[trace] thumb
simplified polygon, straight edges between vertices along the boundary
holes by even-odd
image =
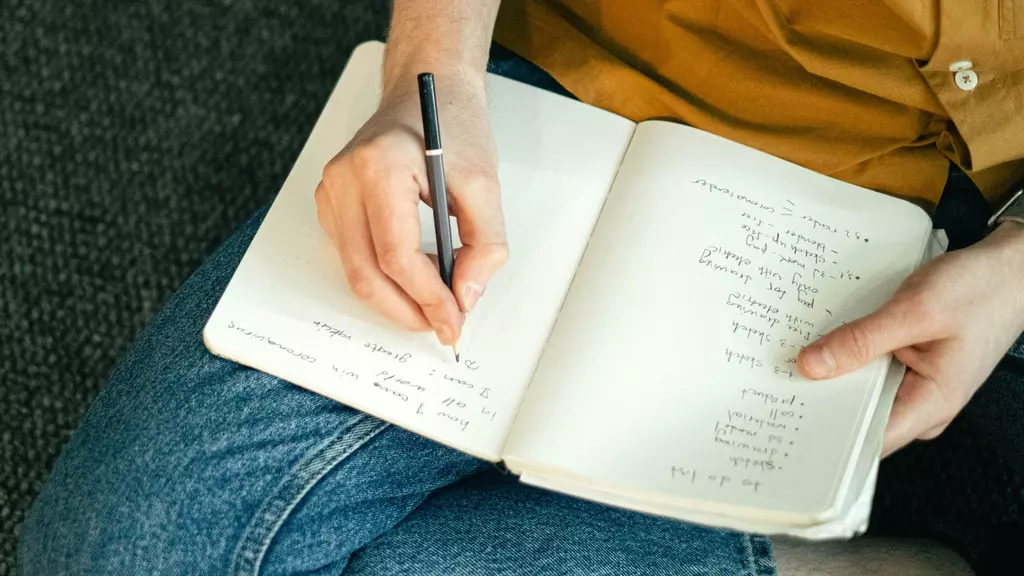
[[[509,252],[497,178],[477,178],[473,183],[458,190],[453,211],[458,221],[459,233],[462,246],[457,255],[453,275],[453,291],[462,311],[470,313],[482,295],[488,281],[507,261]]]
[[[811,379],[825,379],[839,376],[856,370],[887,353],[932,339],[926,331],[928,325],[913,313],[911,308],[902,302],[890,301],[887,305],[870,315],[839,327],[803,349],[797,357],[797,366],[802,375]]]

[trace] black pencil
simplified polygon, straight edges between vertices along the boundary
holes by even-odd
[[[426,166],[433,216],[438,254],[438,265],[440,274],[447,287],[452,291],[452,282],[454,258],[442,151],[433,74],[429,73],[418,74],[419,93],[423,122]],[[459,361],[458,342],[454,341],[452,346],[457,364]]]

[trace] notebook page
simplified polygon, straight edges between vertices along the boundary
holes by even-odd
[[[595,501],[643,512],[711,526],[771,535],[787,535],[809,540],[826,540],[847,539],[863,533],[867,530],[878,471],[884,431],[894,398],[905,373],[905,367],[894,358],[885,377],[877,407],[871,418],[864,445],[851,478],[850,488],[836,518],[819,524],[807,525],[780,524],[743,517],[717,515],[714,511],[700,512],[681,506],[671,498],[656,494],[644,499],[633,493],[595,485],[586,479],[573,480],[562,475],[544,476],[542,471],[527,468],[520,479],[525,483]],[[931,235],[922,264],[946,252],[948,242],[943,230],[934,230]]]
[[[672,124],[653,122],[639,125],[528,394],[504,456],[511,467],[528,464],[550,475],[559,471],[626,491],[668,495],[691,507],[708,506],[715,513],[811,524],[836,516],[835,503],[842,500],[890,359],[879,360],[857,372],[825,383],[802,380],[793,363],[799,349],[833,327],[877,309],[920,261],[931,225],[925,213],[910,204],[838,182],[704,132]]]
[[[440,346],[432,334],[414,334],[395,329],[362,306],[348,290],[339,257],[318,224],[313,193],[327,161],[336,154],[376,108],[382,58],[382,44],[362,45],[353,56],[294,167],[203,333],[208,346],[216,353],[274,375],[477,456],[496,460],[526,384],[531,376],[635,126],[627,120],[503,78],[489,78],[490,111],[501,160],[499,169],[511,256],[508,265],[494,277],[476,310],[469,316],[460,345],[463,363],[455,364],[451,350]],[[424,250],[435,251],[430,211],[422,206],[421,223]]]
[[[529,468],[521,477],[523,483],[641,512],[717,527],[769,535],[787,535],[809,540],[826,540],[847,539],[866,532],[878,469],[882,435],[893,399],[905,371],[898,361],[894,360],[884,382],[878,410],[872,415],[866,446],[860,457],[845,502],[841,505],[835,518],[819,524],[807,525],[788,524],[737,516],[718,515],[714,510],[699,511],[684,506],[675,499],[652,493],[646,499],[635,493],[595,485],[585,479],[573,479],[558,475],[546,476]]]

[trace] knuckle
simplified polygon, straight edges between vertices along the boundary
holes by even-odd
[[[318,184],[315,190],[314,197],[317,206],[322,209],[326,207],[329,202],[329,197],[326,185],[322,179]]]
[[[325,184],[322,180],[316,187],[314,195],[314,200],[319,212],[329,211],[331,207],[330,197]]]
[[[318,222],[321,228],[331,240],[336,240],[336,231],[331,208],[327,204],[317,202],[317,216]]]
[[[940,310],[931,299],[925,297],[919,294],[913,294],[906,297],[902,302],[908,321],[918,325],[937,328],[941,326],[943,321],[943,316]]]
[[[318,192],[322,186],[325,194],[344,176],[345,169],[343,160],[339,157],[335,157],[325,165],[321,175],[321,183]]]
[[[489,170],[469,170],[460,177],[462,184],[462,188],[469,194],[486,196],[499,194],[499,184],[496,174]]]
[[[870,331],[862,324],[852,324],[847,332],[847,345],[855,360],[860,363],[866,363],[872,359],[874,350],[873,337]]]
[[[318,213],[322,221],[323,218],[331,213],[333,209],[333,203],[330,191],[322,180],[315,189],[314,198]]]
[[[504,243],[494,243],[489,245],[486,254],[487,263],[494,268],[498,268],[507,263],[510,255],[508,244],[503,242]]]
[[[360,143],[352,148],[347,157],[353,168],[357,173],[363,175],[372,174],[378,171],[386,154],[385,149],[387,145],[378,138],[371,138]]]
[[[437,317],[443,317],[446,307],[445,301],[435,293],[428,293],[426,297],[417,302],[421,309],[428,318]]]
[[[377,281],[373,274],[367,268],[358,266],[348,266],[345,270],[346,279],[351,290],[358,299],[365,301],[370,300],[375,296]]]
[[[402,251],[395,248],[383,248],[378,253],[378,262],[382,271],[389,276],[393,278],[402,274],[408,268],[409,262],[409,255]]]

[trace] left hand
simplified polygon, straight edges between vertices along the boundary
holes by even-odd
[[[810,379],[832,378],[855,370],[884,354],[893,353],[908,369],[896,396],[884,438],[883,457],[917,439],[932,439],[941,433],[986,379],[1024,329],[1024,225],[1011,222],[1002,225],[983,241],[968,248],[940,256],[908,277],[886,305],[873,314],[835,329],[800,352],[797,364],[801,374]]]

